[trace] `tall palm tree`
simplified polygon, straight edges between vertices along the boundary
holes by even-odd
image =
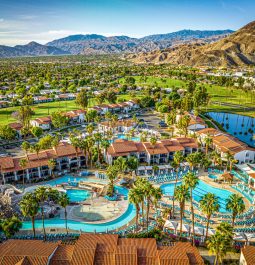
[[[174,219],[175,205],[175,191],[178,179],[178,172],[181,162],[185,161],[184,160],[184,157],[182,152],[180,151],[178,151],[174,153],[172,165],[176,170],[175,169],[176,173],[174,188],[173,200],[173,204],[172,209],[173,207],[173,211],[172,215]]]
[[[221,157],[221,155],[215,150],[212,152],[211,152],[210,156],[213,161],[214,166],[217,164],[219,164]]]
[[[65,193],[61,193],[59,196],[58,200],[58,204],[62,207],[64,208],[65,222],[66,229],[66,233],[68,234],[67,221],[67,209],[66,209],[69,204],[70,204],[70,200],[67,194]]]
[[[147,231],[148,233],[149,217],[150,209],[150,205],[151,199],[153,195],[153,187],[152,185],[148,180],[143,187],[143,191],[146,199],[146,223]]]
[[[230,152],[227,152],[226,154],[227,164],[227,168],[225,169],[228,169],[228,166],[230,171],[231,171],[234,163],[237,163],[237,161],[234,157]]]
[[[70,140],[72,145],[75,149],[77,163],[77,167],[79,168],[78,157],[78,152],[80,145],[80,139],[76,137],[70,137]]]
[[[113,196],[114,188],[114,181],[117,177],[118,176],[118,172],[116,168],[115,167],[110,165],[107,169],[106,174],[109,180],[109,185],[108,192],[106,192],[110,195],[108,196]]]
[[[232,194],[227,198],[226,203],[226,209],[231,212],[232,212],[232,227],[234,227],[234,223],[237,215],[243,213],[245,209],[245,204],[242,197],[240,195],[236,194]]]
[[[127,159],[123,157],[118,157],[114,162],[114,166],[118,171],[118,172],[121,177],[128,168],[128,166]]]
[[[48,167],[50,170],[50,175],[53,176],[54,176],[54,169],[56,166],[56,160],[54,159],[49,159],[48,162]]]
[[[157,141],[157,138],[153,136],[150,138],[150,144],[152,145],[153,149],[152,157],[153,159],[152,161],[154,165],[154,153],[154,152]]]
[[[23,190],[25,187],[25,168],[27,167],[28,161],[25,159],[20,159],[19,161],[19,165],[22,169],[23,173],[22,182],[23,180]]]
[[[40,206],[41,210],[42,222],[43,226],[44,240],[46,240],[46,235],[44,219],[45,215],[44,217],[44,203],[47,201],[49,194],[48,188],[43,186],[38,187],[35,191],[35,196]]]
[[[219,211],[220,205],[218,199],[215,195],[216,194],[210,193],[206,193],[201,199],[199,203],[200,204],[199,206],[201,210],[206,216],[207,220],[206,227],[206,231],[205,240],[207,239],[208,235],[208,233],[209,225],[212,214]]]
[[[157,214],[158,202],[160,199],[161,199],[163,194],[161,188],[159,187],[154,187],[152,191],[153,203],[155,207],[156,212]]]
[[[35,217],[38,213],[39,209],[39,204],[36,198],[34,193],[28,193],[26,194],[25,194],[19,204],[20,206],[21,211],[24,217],[30,217],[31,219],[33,232],[34,238],[35,236]]]
[[[96,143],[97,147],[97,155],[98,153],[97,162],[99,165],[100,161],[100,146],[102,139],[102,134],[98,132],[94,134],[94,139]]]
[[[186,160],[189,164],[190,169],[192,170],[198,165],[201,160],[201,153],[197,152],[193,152],[195,153],[190,153],[186,158]]]
[[[175,197],[178,202],[179,202],[180,210],[180,221],[181,219],[180,226],[180,239],[182,235],[182,227],[184,211],[185,207],[185,203],[190,197],[189,192],[186,186],[182,185],[178,186],[177,185],[175,192]]]
[[[204,140],[206,148],[206,152],[205,152],[207,156],[209,148],[213,141],[212,140],[212,136],[211,138],[208,134]]]
[[[129,202],[135,205],[136,209],[136,228],[138,228],[138,220],[140,208],[140,204],[143,200],[143,196],[140,189],[139,189],[135,187],[131,189],[130,189],[128,194],[128,198]]]
[[[28,152],[31,148],[31,146],[29,142],[25,141],[21,143],[23,144],[21,146],[22,150],[24,150],[26,154],[26,158],[28,156]]]
[[[194,246],[195,244],[195,240],[194,235],[195,237],[194,228],[194,214],[193,199],[193,195],[192,193],[193,191],[199,183],[199,179],[198,178],[194,173],[188,172],[183,178],[184,185],[188,188],[189,188],[190,192],[191,207],[192,219],[192,229],[193,237],[192,242]]]

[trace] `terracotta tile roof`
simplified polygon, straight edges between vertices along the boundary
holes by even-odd
[[[165,154],[169,153],[169,152],[162,143],[163,142],[158,142],[154,145],[153,145],[149,142],[145,142],[143,143],[145,147],[147,152],[152,155],[161,154]]]
[[[9,127],[10,127],[15,130],[20,130],[24,127],[23,126],[22,124],[18,122],[13,122],[15,123],[9,123]]]
[[[51,123],[51,117],[49,116],[45,117],[42,117],[34,119],[34,121],[35,121],[39,124],[47,124]]]
[[[58,146],[52,149],[50,149],[39,152],[38,157],[35,153],[20,157],[0,157],[0,171],[3,173],[12,172],[16,171],[23,170],[19,165],[19,161],[22,159],[26,159],[28,162],[26,168],[26,169],[30,168],[34,168],[42,166],[47,166],[48,164],[49,159],[56,159],[62,157],[67,157],[71,158],[76,157],[76,153],[75,149],[71,144],[64,142],[60,142]],[[78,148],[78,156],[82,155],[81,151]]]
[[[200,130],[196,132],[197,134],[201,135],[205,134],[203,135],[208,135],[213,136],[221,133],[221,132],[213,128],[207,128]]]
[[[128,127],[135,126],[136,124],[133,120],[129,119],[125,120],[119,120],[113,123],[111,122],[106,121],[98,123],[102,126],[108,127],[110,128],[114,128],[122,126],[124,127]]]
[[[253,246],[245,246],[245,247],[241,249],[241,251],[243,255],[246,262],[246,265],[254,265],[255,263],[255,247]]]
[[[0,264],[3,265],[27,264],[36,265],[44,265],[48,263],[49,258],[59,245],[59,242],[55,243],[50,243],[37,240],[8,240],[0,245]]]

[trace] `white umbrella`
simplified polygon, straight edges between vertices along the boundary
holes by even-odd
[[[178,223],[173,221],[167,220],[166,221],[164,225],[164,227],[172,230],[176,230],[176,229],[178,225]]]
[[[202,236],[205,234],[204,228],[199,227],[195,227],[194,229],[195,231],[195,235]]]
[[[182,224],[182,232],[189,232],[190,230],[190,226],[186,224]],[[179,222],[178,225],[177,230],[180,231],[181,226],[180,226]]]
[[[255,234],[251,234],[245,233],[245,237],[246,236],[248,241],[251,242],[255,242]]]
[[[246,241],[246,237],[245,237],[244,233],[235,233],[234,238],[232,238],[236,241]]]
[[[215,234],[215,230],[213,229],[208,229],[208,235],[210,236]]]

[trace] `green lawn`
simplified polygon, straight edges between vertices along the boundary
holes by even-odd
[[[235,106],[231,107],[227,106],[222,106],[212,103],[215,102],[222,102],[236,104],[247,107],[255,107],[255,93],[250,92],[246,92],[240,89],[223,87],[215,85],[209,85],[205,84],[206,87],[211,97],[211,103],[208,109],[215,111],[224,111],[233,112],[241,114],[255,117],[255,111],[247,111],[242,108],[238,108]],[[186,82],[179,80],[169,78],[151,77],[147,77],[146,81],[144,81],[144,77],[136,76],[135,75],[136,85],[141,86],[159,86],[164,88],[181,87],[185,87]],[[124,83],[124,78],[120,79],[120,83]]]
[[[75,100],[70,100],[72,101],[61,101],[45,103],[40,104],[36,105],[33,105],[32,108],[35,113],[35,115],[33,115],[33,118],[41,117],[46,116],[56,111],[66,112],[69,111],[79,109],[79,107],[75,104]],[[0,109],[0,125],[2,125],[17,121],[17,120],[12,117],[12,113],[18,110],[20,108],[18,107],[8,107],[10,108],[6,108]],[[129,100],[133,98],[128,94],[118,95],[118,100]],[[91,98],[89,102],[89,106],[93,106],[97,104],[98,104],[94,98]],[[138,99],[142,95],[137,95]]]

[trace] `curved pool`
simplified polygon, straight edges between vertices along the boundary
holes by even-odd
[[[193,192],[193,199],[197,202],[199,202],[201,200],[202,196],[206,194],[207,193],[213,193],[218,197],[220,205],[220,212],[226,212],[226,200],[232,193],[233,192],[224,189],[216,188],[208,184],[201,180],[199,180],[199,183]],[[174,190],[174,183],[170,183],[168,184],[164,184],[160,186],[164,195],[173,196]],[[176,184],[178,185],[177,186],[181,185],[181,182],[180,182]]]
[[[107,232],[107,230],[114,230],[121,227],[125,225],[129,222],[134,218],[136,214],[136,210],[133,204],[129,204],[127,209],[122,215],[111,221],[102,223],[89,223],[77,221],[68,220],[67,223],[69,229],[81,231],[86,232]],[[45,185],[55,186],[60,184],[69,182],[86,181],[92,181],[87,178],[81,177],[74,177],[69,175],[53,180],[49,181],[41,185]],[[70,201],[82,201],[82,198],[87,199],[90,194],[88,191],[80,190],[67,190],[67,193],[70,197]],[[48,228],[52,227],[53,228],[65,228],[65,220],[58,217],[57,218],[47,219],[45,221],[45,227]],[[129,195],[128,194],[128,189],[119,186],[115,186],[116,192],[125,196]],[[22,223],[22,229],[27,230],[32,229],[32,224],[29,220]],[[36,219],[35,224],[36,229],[42,228],[42,221]],[[101,178],[99,181],[102,182]],[[93,182],[95,181],[93,178]]]

